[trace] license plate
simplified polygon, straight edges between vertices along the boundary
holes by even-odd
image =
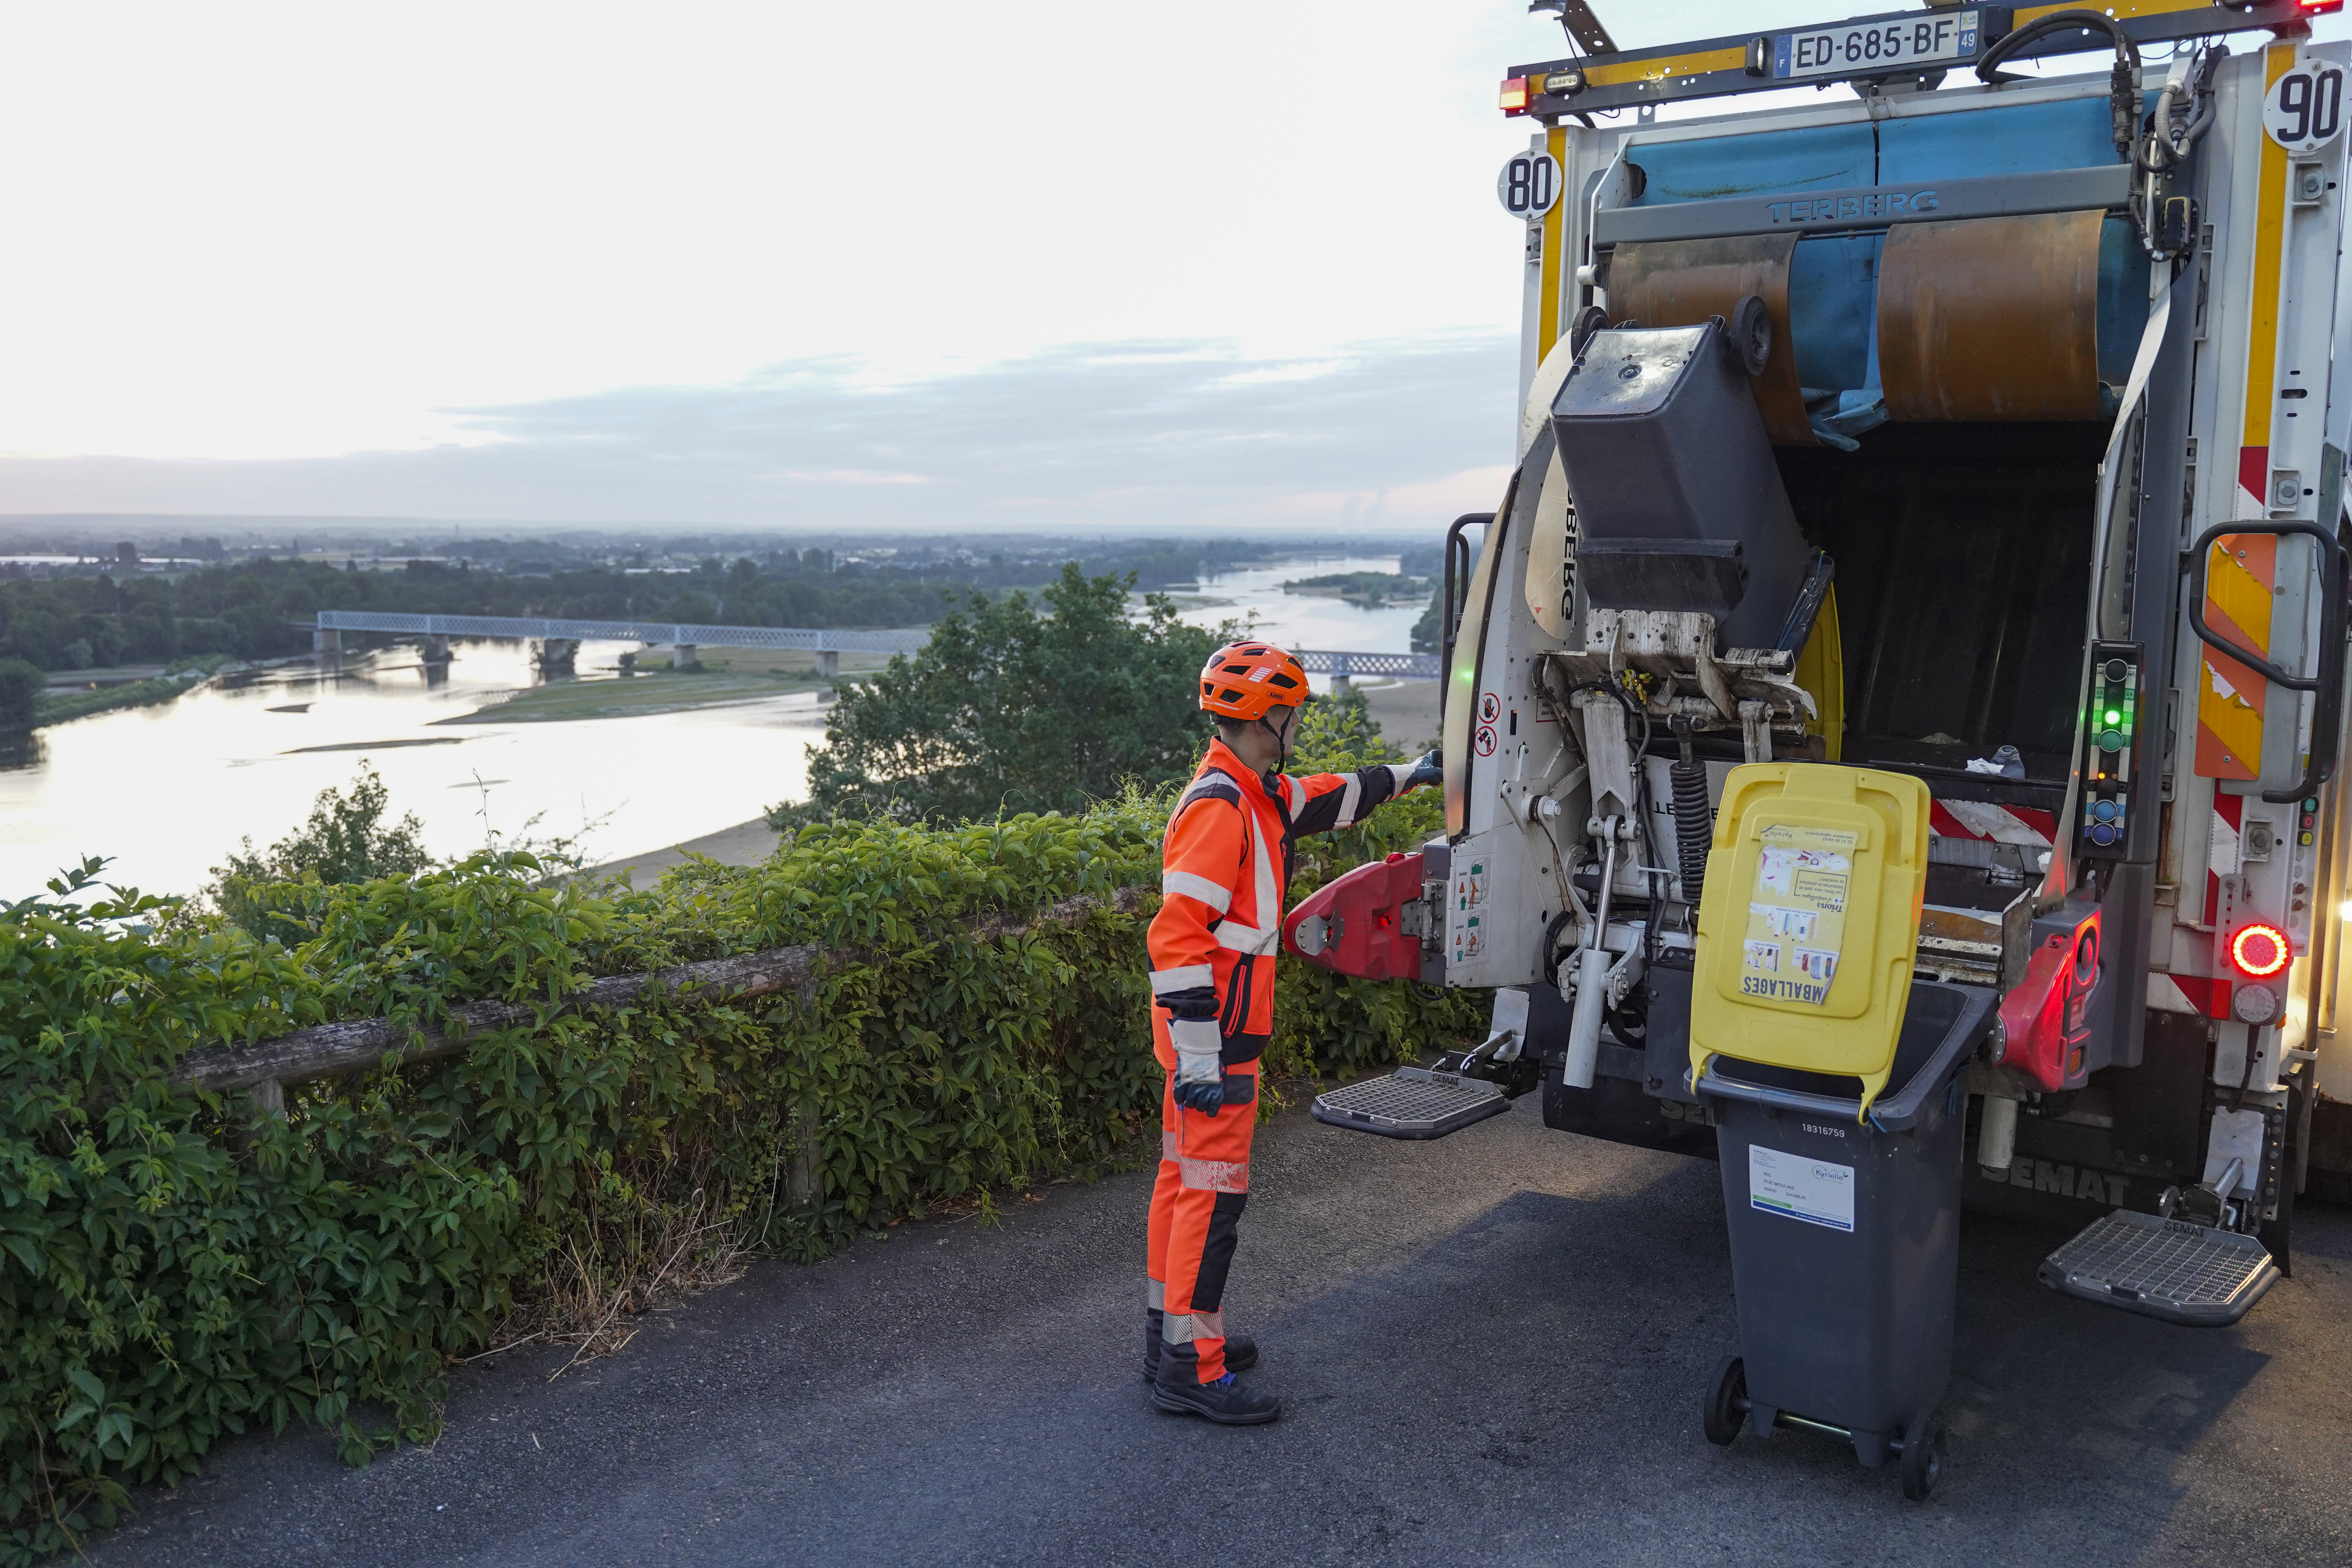
[[[1865,75],[1880,69],[1898,70],[1916,65],[1974,58],[1978,54],[1980,12],[1970,10],[1930,13],[1914,17],[1858,24],[1843,24],[1774,36],[1773,77],[1780,79]]]

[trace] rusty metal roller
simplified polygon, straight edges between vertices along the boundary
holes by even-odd
[[[1790,233],[1668,242],[1622,243],[1613,248],[1607,287],[1610,316],[1650,327],[1693,326],[1718,314],[1728,320],[1741,297],[1754,293],[1765,301],[1774,338],[1766,369],[1751,383],[1769,440],[1776,446],[1818,446],[1807,418],[1798,376],[1790,314],[1790,268],[1799,235]]]
[[[2096,337],[2099,248],[2103,212],[2084,212],[1894,225],[1886,237],[1880,266],[1877,308],[1881,382],[1891,419],[1910,422],[2090,421],[2102,417]]]

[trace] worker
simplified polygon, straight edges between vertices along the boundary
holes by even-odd
[[[1149,1221],[1146,1368],[1157,1408],[1234,1426],[1276,1420],[1280,1401],[1237,1379],[1257,1358],[1253,1341],[1226,1333],[1221,1307],[1239,1218],[1245,1205],[1260,1060],[1271,1033],[1275,958],[1297,836],[1354,826],[1379,805],[1442,776],[1435,751],[1413,763],[1293,779],[1282,773],[1308,681],[1293,655],[1253,639],[1220,647],[1202,668],[1199,705],[1214,718],[1217,733],[1170,819],[1163,845],[1162,905],[1149,930],[1154,1049],[1164,1073],[1162,1149]]]

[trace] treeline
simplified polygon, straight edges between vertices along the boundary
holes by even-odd
[[[313,561],[266,559],[169,575],[67,577],[0,583],[0,657],[20,658],[45,670],[163,662],[178,657],[219,654],[255,659],[302,652],[310,647],[307,626],[322,609],[615,619],[638,618],[709,624],[850,628],[927,625],[940,618],[956,591],[1033,586],[1055,580],[1060,562],[1039,554],[960,561],[944,554],[897,563],[842,563],[832,551],[770,552],[762,560],[708,561],[692,573],[653,573],[608,566],[532,574],[486,571],[460,563],[414,562],[398,570],[369,571]],[[1142,587],[1161,586],[1250,558],[1255,547],[1224,541],[1196,547],[1146,541],[1077,552],[1089,574],[1135,572]]]

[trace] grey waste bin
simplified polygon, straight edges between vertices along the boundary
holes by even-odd
[[[1707,1436],[1727,1445],[1744,1425],[1765,1436],[1780,1422],[1848,1436],[1864,1465],[1882,1464],[1891,1449],[1903,1453],[1906,1493],[1923,1498],[1940,1470],[1942,1438],[1937,1405],[1948,1377],[1953,1330],[1963,1141],[1959,1075],[1989,1026],[1998,998],[1991,990],[1920,980],[1913,985],[1886,1091],[1860,1120],[1860,1081],[1717,1058],[1699,1089],[1717,1115],[1738,1310],[1739,1351],[1721,1366],[1707,1405]]]

